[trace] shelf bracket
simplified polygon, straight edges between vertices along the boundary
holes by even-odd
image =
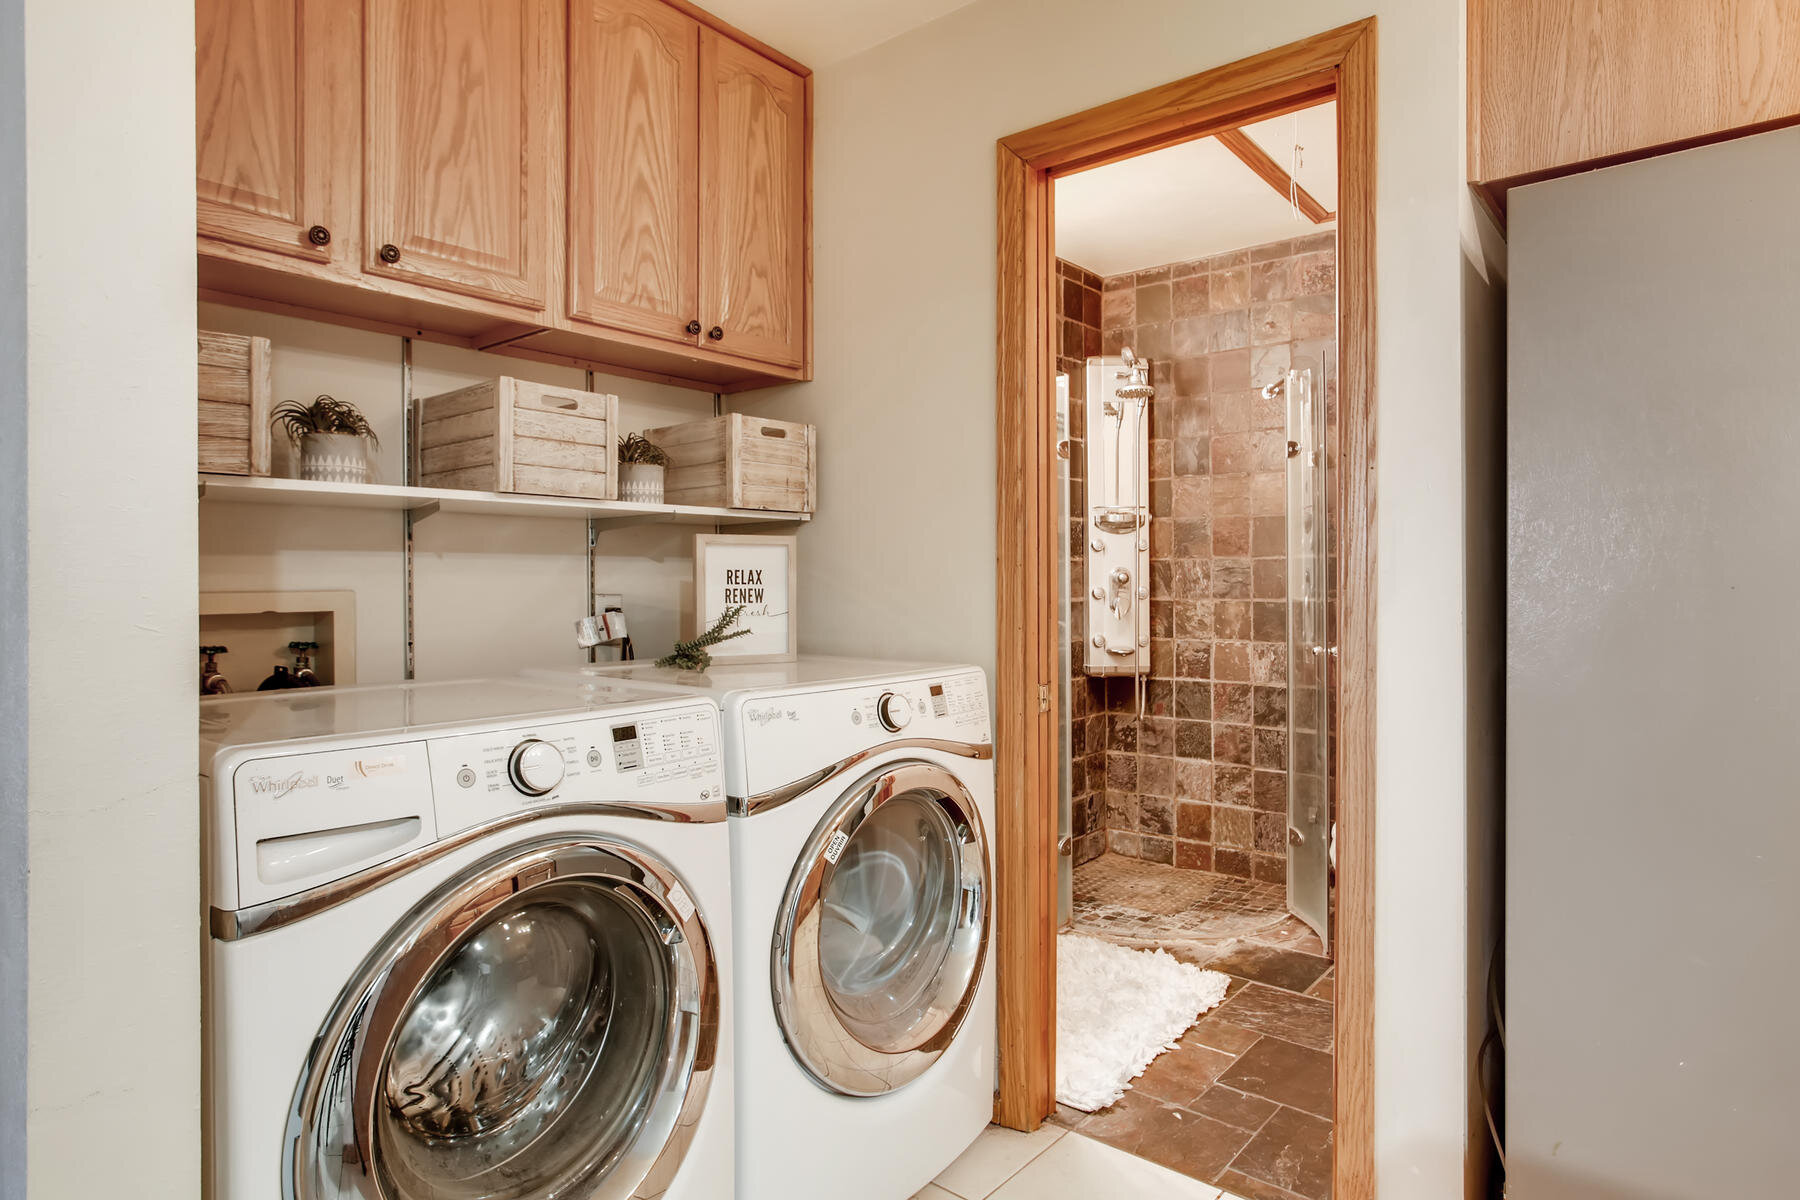
[[[415,524],[429,517],[434,515],[440,511],[440,501],[432,500],[411,508],[407,510]]]

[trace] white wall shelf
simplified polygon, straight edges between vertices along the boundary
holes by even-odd
[[[809,513],[743,510],[680,505],[543,497],[450,489],[373,484],[335,484],[287,478],[199,474],[199,498],[211,502],[399,510],[412,512],[415,522],[438,512],[518,517],[588,519],[597,530],[647,523],[666,523],[717,526],[792,524],[810,521]]]

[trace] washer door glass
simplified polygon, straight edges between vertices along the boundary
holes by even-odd
[[[987,847],[977,808],[959,779],[931,763],[908,761],[891,765],[859,781],[817,827],[794,871],[774,945],[776,1012],[794,1054],[821,1084],[848,1095],[877,1095],[903,1085],[930,1066],[954,1037],[972,1001],[985,953],[989,896]]]
[[[707,1088],[717,1030],[716,980],[708,941],[677,881],[631,850],[598,842],[556,841],[509,850],[423,902],[370,959],[329,1020],[318,1045],[336,1048],[310,1062],[297,1093],[288,1175],[300,1200],[482,1200],[658,1194],[678,1164]]]

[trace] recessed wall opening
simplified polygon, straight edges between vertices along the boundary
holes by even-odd
[[[1059,563],[1061,614],[1059,813],[1064,838],[1058,888],[1065,975],[1073,937],[1167,954],[1221,975],[1226,995],[1110,1103],[1070,1066],[1134,996],[1121,981],[1061,985],[1099,989],[1097,1006],[1073,1005],[1060,1022],[1059,1117],[1088,1133],[1233,1192],[1252,1181],[1316,1200],[1330,1196],[1332,1087],[1331,794],[1336,436],[1336,103],[1328,102],[1055,179],[1055,195],[1057,480],[1067,533]]]

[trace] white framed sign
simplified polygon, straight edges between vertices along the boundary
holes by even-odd
[[[736,627],[749,628],[750,635],[725,641],[708,649],[717,661],[766,662],[792,661],[796,658],[798,629],[794,601],[796,590],[796,537],[789,536],[733,535],[702,534],[695,538],[695,634],[705,631],[729,608],[742,605],[744,611]]]

